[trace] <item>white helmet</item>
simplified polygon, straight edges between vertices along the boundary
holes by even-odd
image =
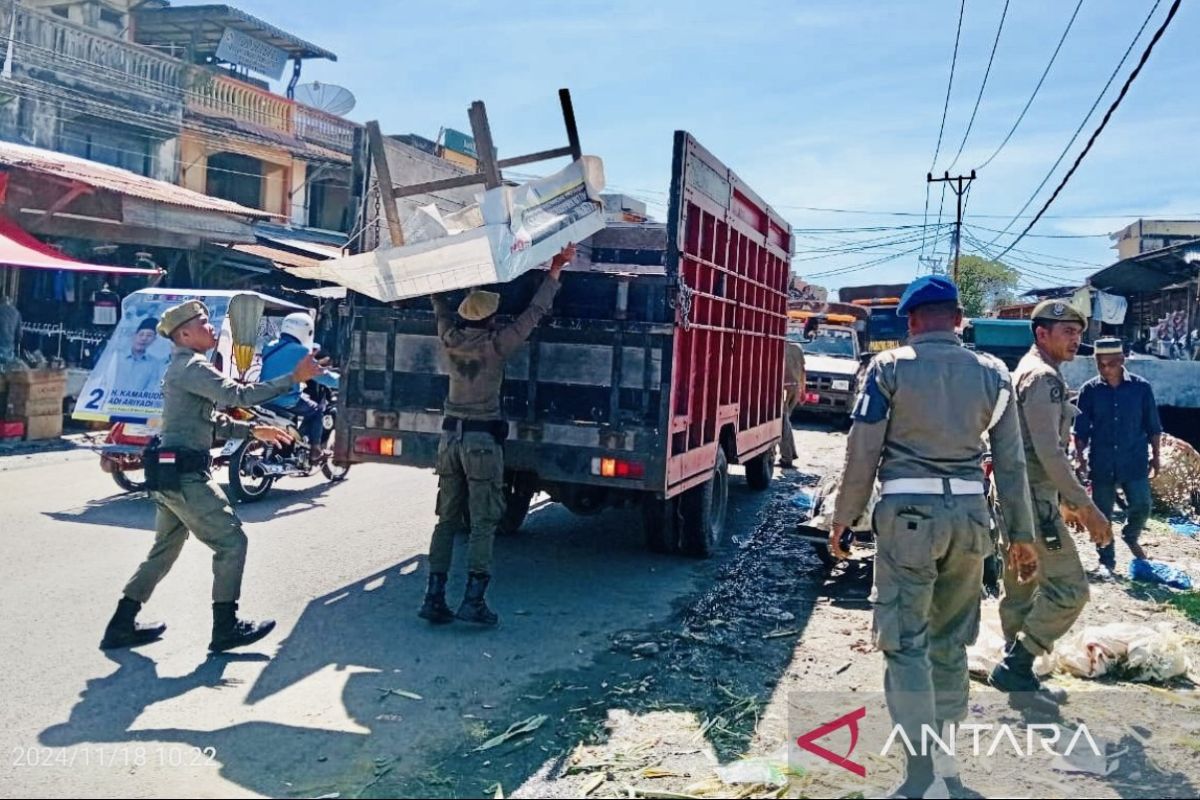
[[[313,342],[314,334],[314,324],[311,315],[306,312],[297,312],[287,315],[283,320],[280,327],[281,335],[285,334],[294,337],[304,346],[310,347]]]

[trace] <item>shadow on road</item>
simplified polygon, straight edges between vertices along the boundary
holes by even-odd
[[[407,559],[311,601],[245,698],[250,709],[331,670],[345,677],[339,698],[347,718],[369,734],[302,727],[304,709],[297,709],[297,726],[251,721],[212,731],[130,730],[147,706],[222,683],[222,661],[210,659],[182,678],[158,678],[154,662],[136,653],[117,655],[118,671],[89,683],[68,721],[42,732],[43,744],[160,740],[217,748],[223,776],[252,791],[270,795],[414,796],[479,795],[493,782],[514,788],[582,740],[598,737],[607,714],[617,708],[637,714],[669,707],[721,722],[705,734],[722,759],[737,757],[748,747],[757,717],[789,664],[822,590],[823,569],[807,544],[789,535],[794,516],[789,498],[805,478],[794,474],[768,494],[754,495],[735,481],[729,510],[740,534],[723,556],[706,562],[650,555],[644,550],[638,513],[615,511],[588,518],[574,517],[557,505],[535,508],[521,533],[498,541],[495,585],[489,599],[502,615],[501,628],[487,631],[459,623],[433,628],[415,617],[425,585],[425,556]],[[483,752],[471,751],[514,723],[541,714],[547,719],[533,734]],[[238,509],[246,517],[300,500],[313,505],[329,486],[322,484]],[[448,600],[454,605],[463,586],[465,546],[459,540]],[[89,518],[99,524],[111,517],[96,507]]]

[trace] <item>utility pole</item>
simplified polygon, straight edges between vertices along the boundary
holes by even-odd
[[[953,268],[953,279],[957,283],[959,276],[959,261],[961,249],[961,232],[963,212],[963,198],[969,184],[976,179],[976,173],[973,169],[969,176],[960,175],[952,178],[947,171],[942,178],[933,178],[931,173],[927,173],[927,183],[941,182],[950,184],[951,189],[955,192],[957,199],[957,209],[955,235],[955,244]]]
[[[942,274],[942,260],[934,256],[919,256],[918,260],[927,273],[933,275]]]

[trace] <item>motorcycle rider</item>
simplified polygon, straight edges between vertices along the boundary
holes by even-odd
[[[268,344],[263,351],[260,380],[267,381],[291,373],[300,362],[313,351],[314,325],[312,316],[307,312],[295,312],[284,318],[281,324],[279,338]],[[272,400],[266,407],[277,412],[296,415],[301,418],[300,429],[310,446],[310,459],[315,462],[322,457],[323,413],[319,405],[303,393],[303,384],[295,384],[291,391]],[[318,376],[317,382],[334,389],[338,387],[337,374],[329,373]]]

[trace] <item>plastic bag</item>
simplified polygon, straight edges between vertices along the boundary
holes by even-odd
[[[1134,559],[1130,564],[1130,576],[1133,580],[1161,584],[1173,588],[1187,591],[1193,588],[1192,580],[1188,574],[1182,570],[1168,564],[1140,559]]]
[[[1095,678],[1120,670],[1134,681],[1166,681],[1188,672],[1190,667],[1182,638],[1165,625],[1152,626],[1144,623],[1113,623],[1105,626],[1090,626],[1059,641],[1053,653],[1056,667],[1078,677]]]

